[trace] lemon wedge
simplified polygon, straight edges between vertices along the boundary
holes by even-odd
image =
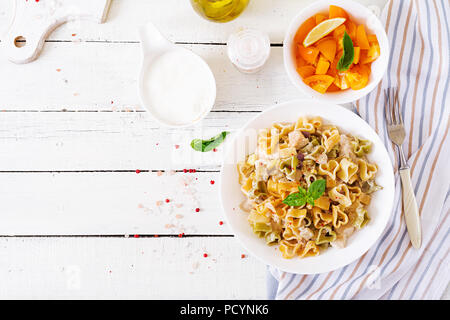
[[[307,35],[303,43],[304,47],[307,47],[311,45],[329,34],[338,27],[343,24],[346,20],[345,18],[334,18],[330,19],[327,19],[320,23],[311,30]]]

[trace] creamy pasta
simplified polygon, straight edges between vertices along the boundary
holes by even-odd
[[[240,207],[249,213],[248,220],[255,234],[264,239],[268,245],[278,245],[284,258],[315,256],[330,246],[344,247],[348,238],[357,230],[363,228],[370,220],[367,210],[371,200],[371,194],[381,188],[375,182],[377,164],[369,163],[366,157],[371,148],[371,142],[340,132],[336,126],[323,124],[321,117],[300,118],[294,123],[274,123],[271,128],[259,130],[256,150],[237,166],[241,188],[246,197],[246,202]]]

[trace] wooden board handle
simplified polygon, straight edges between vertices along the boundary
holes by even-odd
[[[68,21],[80,19],[90,20],[97,23],[102,23],[105,21],[111,0],[65,0],[62,2],[29,1],[15,0],[15,5],[12,24],[2,44],[7,56],[9,60],[15,63],[28,63],[34,60],[39,56],[46,38],[55,28]]]

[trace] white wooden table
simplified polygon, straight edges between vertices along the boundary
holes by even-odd
[[[106,24],[101,25],[85,22],[68,23],[51,34],[39,59],[31,64],[15,65],[0,56],[0,276],[0,298],[266,298],[265,265],[245,253],[226,224],[218,223],[224,218],[218,203],[217,184],[211,184],[211,180],[217,180],[222,147],[216,153],[198,154],[190,149],[189,142],[192,138],[213,136],[223,130],[234,131],[256,114],[271,105],[302,96],[289,82],[283,68],[282,38],[290,19],[312,0],[252,0],[247,10],[235,21],[225,24],[207,22],[195,14],[187,0],[113,0]],[[174,130],[163,129],[141,108],[137,94],[137,77],[140,55],[137,27],[151,20],[169,39],[198,53],[209,63],[216,77],[218,92],[215,108],[198,127]],[[240,27],[253,27],[267,32],[273,45],[270,59],[263,71],[255,75],[242,75],[230,64],[224,51],[227,36]],[[0,1],[0,31],[5,32],[11,6],[9,1]],[[361,3],[383,5],[386,0],[368,0]],[[184,173],[182,169],[196,169],[195,173]]]

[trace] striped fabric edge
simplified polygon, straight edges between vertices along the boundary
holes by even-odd
[[[395,85],[399,86],[405,122],[415,126],[419,120],[422,134],[421,138],[413,133],[409,138],[407,152],[416,155],[411,158],[413,170],[413,183],[416,187],[416,193],[432,190],[432,179],[424,179],[431,174],[433,165],[429,165],[431,155],[437,152],[436,146],[445,142],[438,135],[443,124],[448,122],[444,115],[449,113],[446,104],[448,82],[442,86],[440,76],[431,76],[437,72],[436,68],[444,64],[448,66],[448,55],[438,54],[440,62],[425,70],[418,61],[434,61],[433,50],[425,46],[432,21],[444,21],[448,24],[448,3],[440,1],[425,3],[415,1],[390,1],[383,12],[382,20],[386,21],[386,29],[392,44],[391,52],[410,52],[409,55],[394,55],[389,69],[398,79],[396,84],[390,72],[379,88],[356,104],[356,109],[377,131],[385,142],[395,163],[396,159],[392,146],[386,134],[383,105],[381,96],[383,87]],[[343,268],[327,274],[307,276],[289,274],[281,281],[277,298],[281,299],[332,298],[379,298],[395,284],[411,269],[413,264],[406,262],[419,259],[418,254],[411,250],[405,227],[400,214],[396,214],[391,217],[389,225],[375,251],[371,250],[359,260]],[[424,109],[416,111],[420,106],[420,102],[428,97],[429,92],[433,92],[431,100],[438,106],[433,117],[425,119]],[[367,279],[378,274],[384,284],[377,290],[365,290]],[[443,35],[439,41],[448,40],[444,43],[440,43],[443,52],[450,47],[448,39],[448,26],[446,25],[447,40]],[[435,81],[433,86],[429,84],[426,93],[420,96],[425,88],[423,83],[424,76],[428,83]],[[381,254],[377,252],[382,242],[390,243]],[[425,197],[420,199],[422,209],[427,209],[426,203],[431,202]],[[395,199],[400,208],[400,188],[397,186]],[[412,105],[412,113],[406,112],[405,105]],[[403,36],[403,42],[396,41],[397,34]],[[411,81],[407,81],[413,73],[418,75]],[[429,147],[425,148],[425,139],[429,143]],[[429,123],[424,131],[424,121]],[[434,7],[434,16],[430,13]],[[399,266],[408,264],[408,268]],[[443,152],[448,156],[448,149]],[[432,126],[436,127],[435,131],[431,130]],[[423,131],[427,133],[424,140]],[[409,92],[414,88],[413,95]],[[376,106],[372,110],[369,106]],[[436,203],[434,196],[432,202]],[[417,165],[418,170],[414,173]]]
[[[434,242],[432,241],[435,230],[442,225],[438,222],[443,219],[439,214],[442,210],[447,192],[448,193],[450,176],[448,170],[446,170],[447,165],[446,160],[450,154],[450,149],[443,147],[448,145],[449,138],[448,135],[449,121],[437,139],[438,143],[435,143],[436,151],[434,152],[435,156],[435,160],[429,167],[429,178],[426,184],[430,182],[428,190],[436,190],[432,197],[417,195],[417,199],[421,212],[421,216],[423,236],[423,245],[422,250],[417,251],[411,247],[404,223],[402,223],[401,233],[402,243],[398,247],[406,248],[403,252],[399,260],[394,264],[396,255],[391,258],[381,268],[380,278],[384,278],[387,285],[394,283],[412,268],[417,268],[417,263],[413,264],[416,260],[420,263],[422,252],[433,249]],[[429,147],[424,150],[421,154],[423,159],[429,153],[432,146],[432,139],[430,139],[425,146]],[[356,291],[355,296],[362,299],[367,298],[367,295],[373,295],[374,292],[368,293],[366,292],[358,296]],[[413,185],[417,174],[413,176]],[[386,290],[383,284],[381,291]],[[421,159],[419,163],[425,160]]]
[[[432,250],[428,249],[423,253],[424,258],[423,261],[430,261],[419,266],[419,273],[415,270],[411,270],[399,281],[380,298],[382,299],[425,299],[436,300],[441,298],[450,281],[450,275],[448,271],[450,267],[450,258],[449,254],[450,248],[448,248],[444,251],[439,247]],[[448,217],[450,214],[450,200],[447,194],[444,208],[446,223],[436,233],[436,238],[435,242],[441,244],[448,242],[450,223]],[[414,288],[414,290],[406,290],[409,288]],[[403,288],[402,290],[398,288]]]

